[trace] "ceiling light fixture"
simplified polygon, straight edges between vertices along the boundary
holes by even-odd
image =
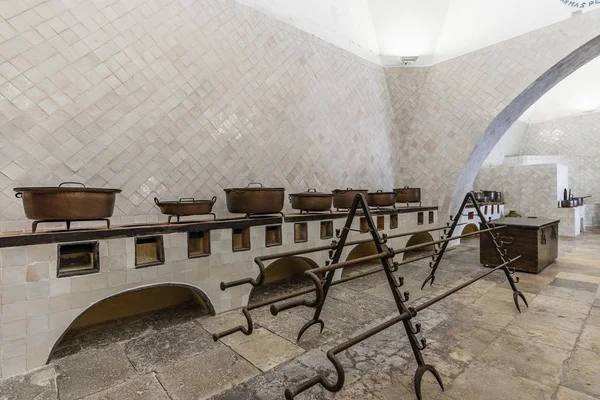
[[[404,56],[400,58],[400,62],[405,65],[411,64],[415,63],[418,59],[420,57],[416,56]]]

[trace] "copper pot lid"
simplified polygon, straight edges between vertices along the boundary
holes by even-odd
[[[191,204],[213,204],[216,202],[217,198],[215,195],[211,200],[199,200],[192,198],[181,198],[180,200],[176,201],[160,201],[156,198],[154,199],[156,204],[160,206],[161,205],[170,205]]]
[[[333,197],[333,194],[329,193],[318,192],[314,189],[310,188],[305,192],[294,193],[290,195],[292,196],[303,197]]]
[[[419,190],[422,188],[412,188],[408,186],[406,186],[402,188],[398,188],[394,189],[395,193],[396,191],[409,190]]]
[[[370,192],[367,194],[371,195],[375,195],[379,194],[384,195],[394,195],[397,193],[393,191],[389,191],[385,192],[381,190],[379,190],[375,192]]]
[[[62,182],[59,186],[55,187],[26,187],[14,188],[14,192],[82,192],[105,193],[119,193],[122,191],[120,189],[100,188],[96,188],[86,187],[83,183],[75,182]],[[81,185],[81,187],[77,187],[63,186],[68,184],[77,185]]]
[[[285,188],[281,188],[265,187],[260,183],[249,183],[247,187],[239,188],[230,188],[224,189],[225,192],[236,191],[285,191]],[[256,187],[257,186],[253,187],[250,185],[261,185]]]
[[[368,192],[368,190],[366,189],[358,189],[349,188],[345,189],[336,189],[331,192],[335,193],[339,193],[354,192]]]

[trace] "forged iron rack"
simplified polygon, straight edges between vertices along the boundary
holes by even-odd
[[[329,260],[325,266],[305,271],[305,275],[312,280],[314,287],[275,297],[244,307],[242,311],[248,326],[238,326],[212,336],[215,341],[238,332],[248,335],[253,334],[254,324],[249,311],[271,305],[270,311],[275,316],[283,311],[303,306],[315,309],[313,318],[304,325],[299,332],[297,340],[313,325],[319,325],[322,333],[326,323],[320,318],[330,287],[336,285],[384,271],[398,310],[398,315],[375,327],[329,350],[326,355],[333,365],[337,374],[337,381],[330,382],[325,375],[319,374],[294,387],[290,387],[285,390],[285,398],[289,400],[312,387],[320,384],[330,392],[338,392],[343,388],[345,380],[345,371],[337,355],[363,341],[401,322],[404,328],[417,363],[417,369],[414,376],[414,389],[418,400],[422,400],[421,383],[423,375],[428,371],[433,374],[443,391],[444,389],[442,379],[435,367],[425,363],[422,352],[427,346],[426,339],[417,337],[421,332],[421,324],[412,322],[420,312],[487,276],[497,271],[503,271],[512,290],[514,303],[520,313],[519,297],[528,306],[525,296],[517,289],[518,278],[513,277],[515,270],[509,265],[522,256],[508,259],[499,234],[493,232],[506,226],[490,227],[472,193],[467,193],[455,218],[450,217],[452,224],[442,227],[387,236],[379,234],[364,195],[359,193],[354,200],[344,227],[336,232],[336,239],[330,245],[258,257],[254,260],[260,271],[256,279],[249,278],[221,283],[222,290],[246,284],[258,287],[265,283],[265,262],[282,258],[324,251],[329,251]],[[483,274],[441,294],[413,307],[407,307],[405,303],[409,300],[409,292],[401,293],[400,289],[404,283],[404,278],[394,276],[401,265],[424,259],[431,258],[430,266],[431,272],[422,285],[433,284],[438,267],[450,241],[484,233],[489,234],[503,263],[491,268]],[[439,240],[395,250],[386,245],[388,239],[396,238],[431,231],[443,231],[443,238]],[[473,203],[481,221],[482,229],[477,232],[451,236],[459,225],[459,220],[468,202]],[[373,242],[378,253],[344,262],[340,260],[344,247],[369,242]],[[334,281],[335,272],[340,269],[361,263],[380,260],[382,268]],[[348,241],[348,233],[354,229],[350,227],[360,207],[367,221],[371,238],[362,240]],[[399,262],[392,261],[395,255],[427,247],[432,245],[437,246],[432,254]],[[312,292],[316,293],[315,300],[299,299],[283,302]],[[325,280],[320,278],[325,273]]]

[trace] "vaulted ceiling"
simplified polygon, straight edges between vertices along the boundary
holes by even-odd
[[[237,0],[366,59],[385,66],[401,65],[400,58],[404,56],[419,56],[418,61],[410,66],[429,66],[483,48],[572,17],[574,12],[600,11],[600,0],[573,1],[569,0],[429,0],[423,1],[403,0]],[[596,82],[594,68],[590,66],[564,82],[536,105],[527,116],[534,120],[543,120],[555,115],[561,116],[577,114],[600,106],[600,91],[594,91],[595,86],[590,86],[589,82]],[[578,98],[571,101],[564,100],[576,95]]]

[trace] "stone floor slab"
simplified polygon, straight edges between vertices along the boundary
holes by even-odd
[[[600,353],[600,327],[590,324],[586,324],[579,338],[578,346],[590,350]],[[600,354],[599,356],[599,363],[600,361]]]
[[[255,330],[251,336],[246,337],[246,340],[233,342],[228,344],[231,348],[262,371],[266,371],[303,353],[304,349],[295,345],[265,329],[260,328]]]
[[[106,390],[83,398],[82,400],[166,400],[170,400],[170,398],[157,380],[154,374],[148,374],[138,378],[132,379],[123,383],[110,388]]]
[[[547,386],[555,386],[559,384],[563,362],[571,353],[567,350],[541,345],[529,340],[508,335],[500,335],[481,355],[478,360],[503,371],[509,371],[514,375],[538,382]]]
[[[580,347],[576,347],[570,358],[566,361],[562,378],[561,385],[581,393],[585,393],[591,396],[600,397],[600,379],[597,378],[600,376],[600,354]]]
[[[556,327],[538,324],[532,322],[525,319],[516,318],[506,326],[504,332],[511,335],[532,341],[541,345],[557,347],[566,350],[572,350],[579,336],[579,332],[574,332],[556,328]]]
[[[560,386],[556,395],[556,400],[593,400],[598,398],[592,397],[588,395],[578,392],[562,386]]]
[[[455,400],[464,400],[468,399],[487,400],[509,399],[514,400],[551,400],[554,393],[555,389],[525,378],[511,375],[500,370],[480,362],[474,362],[458,377],[453,382],[451,388],[444,394]]]
[[[207,399],[243,382],[259,374],[259,370],[230,349],[223,347],[219,347],[188,359],[180,363],[159,369],[156,376],[172,399],[185,400]]]
[[[591,303],[584,302],[559,298],[543,295],[537,295],[530,303],[530,308],[537,310],[542,310],[555,309],[572,313],[587,314],[591,307]]]
[[[565,272],[561,272],[556,275],[557,280],[558,279],[563,279],[590,283],[595,284],[599,284],[600,286],[600,277],[598,276],[594,276],[590,275],[573,273]]]
[[[26,374],[13,377],[0,381],[0,399],[5,400],[17,399],[54,400],[58,400],[58,393],[55,379],[56,375],[55,366],[49,365]]]
[[[135,376],[135,371],[119,345],[115,344],[103,348],[80,352],[76,355],[60,359],[56,362],[58,374],[57,383],[61,400],[74,400],[110,388]]]
[[[144,372],[154,371],[159,367],[176,362],[214,348],[221,344],[213,341],[212,336],[205,330],[197,324],[193,322],[186,323],[174,326],[157,331],[152,331],[145,335],[128,342],[125,347],[127,356],[137,371]]]

